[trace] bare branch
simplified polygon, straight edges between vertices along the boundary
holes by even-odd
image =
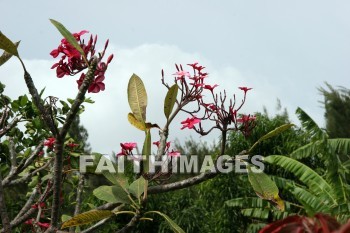
[[[41,142],[36,148],[28,159],[23,159],[20,164],[16,167],[11,167],[10,173],[6,176],[2,182],[2,184],[4,187],[8,186],[15,177],[17,175],[20,173],[30,165],[31,165],[34,160],[38,155],[42,149],[43,147],[44,142]],[[12,155],[12,153],[15,153],[14,148],[11,144],[9,146],[11,157],[16,155]]]

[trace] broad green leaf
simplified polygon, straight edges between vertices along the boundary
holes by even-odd
[[[28,100],[28,99],[27,95],[23,95],[25,96],[20,96],[19,98],[20,102],[20,106],[23,107],[27,104]]]
[[[176,101],[178,90],[178,85],[176,84],[174,84],[168,91],[165,98],[164,103],[164,113],[167,119],[168,119],[173,109],[174,105]]]
[[[241,210],[242,215],[251,218],[264,219],[268,219],[270,211],[269,209],[263,209],[257,208],[259,209],[253,208],[249,208]]]
[[[128,85],[128,100],[130,108],[136,119],[140,122],[145,123],[146,119],[147,95],[146,90],[142,81],[136,74],[133,74],[130,79]]]
[[[145,140],[143,146],[142,152],[142,156],[146,156],[145,157],[142,162],[143,166],[143,172],[148,172],[149,170],[149,155],[151,155],[151,145],[152,147],[151,136],[150,130],[149,128],[146,132],[146,135]]]
[[[248,197],[244,198],[237,198],[226,201],[225,204],[230,207],[234,207],[251,208],[271,208],[271,207],[270,203],[266,200],[256,197]]]
[[[259,169],[254,167],[254,172],[251,165],[247,165],[248,174],[248,178],[253,188],[257,195],[263,199],[265,199],[271,201],[276,204],[279,209],[283,211],[284,209],[284,203],[280,198],[278,194],[279,192],[277,185],[271,180],[269,176]]]
[[[296,111],[296,114],[300,121],[304,129],[310,134],[312,141],[323,139],[327,137],[328,137],[327,133],[323,131],[311,117],[304,111],[299,107],[298,107]]]
[[[130,193],[134,195],[134,196],[138,198],[143,194],[145,186],[146,181],[142,176],[136,180],[130,185],[128,190],[129,190]]]
[[[68,215],[63,214],[61,217],[61,221],[64,222],[65,222],[71,219],[72,217]]]
[[[129,123],[138,129],[144,131],[146,130],[146,126],[144,122],[139,122],[141,121],[137,120],[133,113],[128,113],[128,119]]]
[[[103,170],[102,173],[108,180],[114,184],[118,184],[119,185],[124,189],[125,189],[129,186],[128,183],[128,178],[122,173],[110,173],[109,171],[105,170]],[[117,168],[114,169],[117,171]]]
[[[93,191],[93,194],[99,199],[105,201],[109,203],[123,203],[128,204],[130,201],[128,197],[128,195],[123,188],[119,185],[115,185],[113,186],[101,186],[97,188]]]
[[[280,155],[271,155],[264,158],[264,161],[271,164],[277,165],[292,173],[302,182],[309,187],[311,192],[314,194],[320,194],[322,193],[326,195],[328,200],[332,203],[337,203],[336,199],[334,196],[332,188],[321,176],[309,167],[298,161],[288,157]]]
[[[69,220],[63,223],[61,229],[68,228],[68,227],[84,225],[90,223],[102,220],[110,217],[114,215],[115,214],[111,211],[107,210],[92,210],[75,216],[73,217]]]
[[[329,213],[329,203],[326,203],[327,199],[320,198],[314,195],[306,190],[302,188],[296,187],[294,187],[288,190],[293,194],[293,195],[303,206],[306,212],[309,216],[312,216],[316,213]]]
[[[56,27],[61,34],[69,43],[71,45],[81,54],[86,62],[87,63],[88,63],[86,59],[85,54],[83,50],[80,46],[76,39],[75,38],[72,34],[72,33],[67,30],[61,23],[55,20],[51,19],[50,18],[51,23]]]
[[[17,46],[9,39],[0,31],[0,49],[2,49],[8,53],[15,56],[19,57],[18,50],[17,51]]]
[[[0,66],[7,62],[13,55],[5,51],[4,51],[2,55],[0,57]],[[20,40],[19,42],[16,42],[15,45],[18,49],[18,45],[20,44]]]
[[[250,153],[260,142],[261,142],[272,137],[276,136],[281,133],[291,128],[295,124],[285,124],[281,126],[280,126],[266,134],[260,138],[254,144],[249,150]]]
[[[145,214],[151,213],[154,213],[159,215],[163,217],[167,222],[173,231],[173,232],[178,233],[185,233],[183,229],[174,222],[170,217],[165,214],[158,211],[150,211]]]

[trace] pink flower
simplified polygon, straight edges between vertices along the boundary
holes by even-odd
[[[52,148],[54,146],[55,142],[56,139],[52,137],[48,138],[44,143],[44,146],[46,146],[50,148]]]
[[[237,122],[239,123],[243,123],[243,124],[251,121],[255,121],[256,119],[256,117],[254,116],[248,115],[244,115],[244,114],[240,117],[242,118],[237,118]]]
[[[136,149],[137,143],[132,142],[130,143],[122,143],[120,144],[122,148],[122,149],[131,151],[131,149],[132,151],[135,147]]]
[[[191,117],[193,118],[188,118],[184,121],[181,122],[182,125],[183,123],[183,125],[181,129],[181,130],[185,128],[187,128],[191,129],[195,126],[193,125],[201,122],[201,120],[195,117]]]
[[[130,154],[131,154],[133,149],[136,148],[137,144],[137,143],[132,142],[130,143],[120,143],[121,148],[122,148],[121,152],[118,153],[117,156],[124,156],[122,155],[126,156]]]
[[[251,90],[253,88],[243,87],[239,87],[239,89],[243,90],[246,95],[247,91]]]
[[[178,151],[176,151],[172,150],[172,151],[168,153],[168,156],[173,157],[178,157],[182,154]]]
[[[79,146],[79,144],[73,143],[67,143],[69,144],[65,145],[71,149],[75,149],[74,148]]]
[[[190,85],[192,85],[196,87],[197,88],[202,87],[205,85],[202,83],[190,83]]]
[[[217,84],[216,84],[212,86],[210,85],[204,85],[204,89],[207,89],[211,91],[212,93],[214,89],[214,88],[218,86]]]
[[[189,72],[185,71],[179,71],[173,74],[174,75],[177,77],[177,80],[181,79],[185,77],[190,77],[190,76]]]

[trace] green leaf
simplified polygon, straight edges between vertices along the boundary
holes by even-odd
[[[24,96],[22,96],[18,99],[20,99],[20,106],[23,107],[27,104],[28,100],[28,98],[25,94]]]
[[[64,222],[65,222],[71,219],[72,217],[68,215],[63,214],[61,217],[61,221]]]
[[[111,211],[107,210],[92,210],[75,216],[73,217],[69,220],[63,223],[61,229],[68,228],[68,227],[84,225],[90,223],[102,220],[110,217],[114,215],[115,214]]]
[[[164,101],[164,113],[167,119],[168,119],[173,109],[174,105],[176,101],[178,90],[178,85],[176,84],[174,84],[168,91]]]
[[[167,222],[173,231],[173,232],[178,233],[185,233],[183,229],[174,222],[170,217],[165,214],[158,211],[150,211],[145,214],[151,213],[154,213],[159,215],[163,217]]]
[[[305,165],[298,161],[288,157],[279,155],[271,155],[264,158],[264,161],[271,164],[277,165],[292,173],[302,182],[307,185],[314,194],[318,194],[323,193],[327,196],[328,200],[331,200],[331,203],[336,203],[332,188],[321,176],[309,167]]]
[[[146,135],[145,140],[143,145],[142,154],[142,155],[146,157],[143,161],[142,160],[144,172],[148,172],[149,170],[149,155],[151,155],[151,148],[152,144],[151,139],[151,134],[149,129],[146,131]]]
[[[278,194],[279,192],[277,185],[270,178],[270,177],[261,170],[255,167],[250,166],[252,165],[247,165],[248,175],[248,179],[257,195],[263,199],[265,199],[271,201],[277,205],[277,206],[280,210],[284,210],[284,203],[280,198]],[[252,170],[253,167],[255,171]]]
[[[18,50],[17,51],[17,46],[9,39],[0,31],[0,49],[2,49],[6,52],[12,55],[19,57]]]
[[[4,51],[2,55],[0,57],[0,66],[7,62],[13,55],[5,51]],[[15,43],[15,45],[18,49],[18,45],[20,44],[20,41],[19,41]]]
[[[71,45],[81,54],[86,62],[87,63],[86,57],[84,52],[75,38],[61,23],[55,20],[51,19],[50,18],[51,23],[55,26],[62,35],[69,43]]]
[[[105,201],[109,203],[123,203],[127,204],[131,202],[130,201],[128,197],[128,195],[123,188],[119,185],[116,185],[112,186],[101,186],[97,188],[93,191],[93,194],[99,199]]]
[[[128,190],[129,190],[130,193],[134,195],[134,196],[138,198],[142,195],[144,191],[144,188],[146,181],[142,176],[136,180],[130,185]]]
[[[125,189],[129,186],[128,183],[128,178],[122,173],[110,173],[109,171],[105,170],[103,170],[102,173],[108,180],[114,184],[119,185],[124,189]],[[115,170],[117,171],[117,167]]]
[[[280,126],[266,134],[260,138],[254,144],[249,150],[249,152],[250,152],[261,142],[265,140],[275,136],[291,128],[295,124],[285,124],[281,126]]]
[[[147,95],[146,90],[142,81],[136,74],[133,74],[130,79],[128,85],[128,100],[131,110],[135,117],[138,121],[143,123],[147,120],[146,119]]]
[[[310,116],[303,110],[299,107],[298,107],[296,111],[296,114],[302,125],[305,130],[309,133],[312,140],[313,141],[326,138],[327,137],[328,137],[326,132],[324,132]]]
[[[146,126],[144,122],[139,122],[141,121],[137,120],[133,113],[128,113],[128,119],[129,123],[138,129],[144,131],[146,130]]]

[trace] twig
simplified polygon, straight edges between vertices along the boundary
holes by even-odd
[[[73,216],[75,216],[79,214],[80,212],[82,200],[82,195],[84,186],[85,176],[84,174],[80,173],[79,174],[79,181],[76,193],[76,204],[74,214]],[[72,233],[74,233],[74,231],[75,227],[71,227],[69,231]]]
[[[20,164],[16,167],[11,169],[10,173],[6,176],[2,182],[2,185],[5,187],[11,184],[11,182],[15,177],[17,175],[20,173],[30,165],[31,165],[34,160],[38,155],[42,149],[43,147],[43,143],[45,142],[41,142],[36,148],[33,152],[31,156],[27,159],[23,159]],[[10,146],[10,153],[14,153],[16,152],[11,152],[11,144]]]

